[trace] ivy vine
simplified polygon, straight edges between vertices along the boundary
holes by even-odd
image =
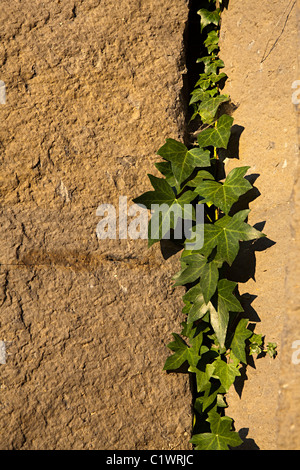
[[[246,166],[232,169],[225,179],[220,180],[220,149],[227,149],[234,118],[224,112],[222,104],[229,101],[230,97],[220,91],[227,78],[227,74],[219,71],[225,66],[219,55],[219,38],[221,14],[223,8],[221,0],[203,0],[199,10],[201,33],[207,35],[203,43],[208,53],[197,61],[203,64],[203,70],[191,94],[190,104],[193,109],[191,120],[199,119],[200,125],[196,143],[190,148],[170,137],[157,153],[163,160],[155,165],[164,177],[149,176],[153,189],[134,199],[135,203],[144,205],[149,209],[165,203],[174,215],[174,209],[189,204],[194,210],[184,212],[184,218],[189,218],[193,229],[189,238],[184,240],[180,263],[182,269],[174,276],[175,286],[186,286],[186,291],[183,297],[185,320],[180,334],[173,333],[174,340],[167,345],[172,352],[165,362],[164,371],[175,371],[187,363],[189,372],[194,375],[196,386],[194,401],[193,434],[191,440],[196,450],[228,450],[243,443],[240,436],[234,429],[233,419],[225,414],[227,392],[241,374],[240,368],[248,364],[249,357],[264,352],[275,358],[277,344],[269,343],[264,347],[264,337],[251,330],[239,299],[237,283],[227,278],[227,272],[239,253],[241,242],[253,240],[266,236],[246,222],[250,209],[235,211],[236,202],[253,188],[245,176],[250,167]],[[204,242],[201,248],[194,250],[189,249],[197,227],[195,223],[195,210],[199,204],[204,205]],[[167,236],[162,221],[158,225],[157,230],[151,230],[151,223],[157,215],[155,210],[149,223],[149,247]],[[178,221],[175,215],[171,221],[171,228],[174,229]]]

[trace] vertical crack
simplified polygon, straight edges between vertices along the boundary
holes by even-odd
[[[189,122],[192,116],[193,110],[189,104],[191,91],[192,92],[199,77],[199,74],[203,72],[203,63],[197,63],[197,59],[205,53],[205,47],[203,44],[204,39],[201,33],[200,22],[200,17],[197,13],[201,6],[199,0],[189,0],[188,6],[189,10],[188,17],[183,37],[185,62],[187,72],[183,77],[183,86],[181,94],[181,98],[182,106],[185,117],[184,132],[183,131],[185,145],[189,147],[193,144],[194,140],[193,133],[198,127],[195,121]]]

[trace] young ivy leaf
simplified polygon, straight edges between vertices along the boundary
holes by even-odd
[[[201,148],[195,148],[188,150],[185,145],[173,139],[167,139],[165,144],[159,149],[157,153],[166,160],[170,161],[172,165],[172,170],[175,177],[178,183],[181,184],[184,180],[188,178],[196,167],[206,167],[210,166],[210,152]]]
[[[216,114],[219,107],[222,103],[228,101],[230,96],[226,95],[218,95],[218,96],[210,98],[202,102],[198,108],[198,114],[199,114],[201,118],[203,123],[208,124],[212,123],[213,120]]]
[[[240,196],[252,189],[252,185],[244,177],[247,171],[250,167],[246,166],[233,169],[228,175],[224,183],[220,183],[215,181],[201,181],[194,191],[204,198],[203,203],[210,201],[217,207],[221,209],[225,214],[228,214],[233,204],[238,200]]]
[[[192,104],[197,102],[200,101],[206,102],[217,93],[217,88],[215,87],[216,88],[212,89],[204,91],[204,90],[200,88],[196,88],[191,94],[192,96],[190,101],[189,104]]]
[[[229,446],[234,447],[241,445],[243,442],[240,437],[238,433],[232,430],[232,426],[233,420],[230,418],[225,416],[221,417],[214,409],[208,413],[207,421],[210,423],[211,433],[203,433],[194,435],[190,441],[194,445],[196,450],[229,450]]]
[[[230,115],[224,114],[218,119],[215,127],[203,130],[197,137],[198,143],[201,148],[206,147],[212,146],[218,148],[227,148],[228,143],[230,136],[233,119]]]
[[[263,342],[262,335],[253,333],[249,338],[250,346],[249,355],[258,354],[260,354],[262,351],[262,346]]]
[[[220,19],[220,10],[219,8],[212,12],[206,9],[200,9],[197,13],[201,18],[201,33],[205,27],[211,24],[218,26]]]
[[[205,73],[210,74],[216,74],[219,68],[224,68],[225,64],[224,64],[223,60],[219,59],[215,60],[214,60],[209,63],[205,65]]]
[[[204,42],[204,44],[206,47],[210,55],[214,50],[218,49],[219,37],[218,32],[214,30],[213,30],[208,33],[207,38]]]

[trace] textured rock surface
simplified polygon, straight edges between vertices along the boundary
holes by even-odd
[[[287,303],[286,316],[283,332],[282,351],[278,416],[279,423],[278,446],[280,450],[300,450],[300,330],[300,261],[299,257],[300,249],[300,189],[299,182],[300,172],[298,160],[291,200],[291,218],[290,222],[291,232],[291,237],[289,255],[287,259],[286,294]],[[300,29],[300,4],[298,0],[297,4],[298,34],[297,40],[295,39],[298,51],[298,71],[296,79],[299,80],[300,65],[300,57],[299,53],[300,43],[299,39]],[[300,121],[299,104],[296,105],[298,130],[298,139],[299,137]],[[299,92],[296,97],[299,99]]]
[[[0,79],[6,83],[7,103],[0,106],[1,213],[0,218],[0,293],[1,299],[0,340],[5,342],[7,355],[6,364],[0,366],[0,449],[188,449],[191,420],[190,404],[191,400],[188,377],[161,372],[168,353],[165,344],[170,341],[174,325],[181,322],[181,291],[173,292],[171,277],[178,269],[178,256],[165,262],[157,245],[148,251],[146,241],[116,240],[100,242],[96,236],[96,209],[100,203],[117,204],[120,195],[127,196],[129,201],[149,188],[147,173],[156,159],[156,151],[164,142],[165,137],[181,138],[183,119],[180,98],[184,70],[183,35],[188,13],[186,1],[134,0],[72,0],[18,1],[2,1],[1,12]]]
[[[146,173],[152,172],[157,150],[167,137],[183,139],[184,119],[180,98],[185,70],[183,44],[183,35],[188,15],[186,0],[134,0],[47,0],[37,3],[27,0],[4,1],[1,5],[0,78],[6,84],[7,102],[0,106],[0,237],[0,391],[0,449],[187,449],[191,425],[191,395],[187,376],[161,372],[167,353],[165,345],[182,320],[181,289],[172,290],[171,275],[178,270],[178,255],[165,261],[157,245],[148,250],[146,241],[116,240],[101,242],[96,238],[96,209],[100,203],[118,204],[119,196],[135,197],[150,187]],[[256,368],[248,368],[246,382],[236,384],[241,397],[234,391],[229,394],[230,413],[247,449],[299,449],[299,397],[300,365],[292,363],[293,343],[300,340],[299,319],[299,186],[297,116],[291,98],[293,81],[300,79],[297,67],[297,17],[294,2],[274,0],[271,4],[255,0],[231,0],[222,20],[221,53],[229,79],[225,88],[238,108],[234,113],[236,132],[239,138],[239,161],[230,158],[225,166],[250,165],[260,197],[251,202],[251,224],[258,224],[272,242],[249,246],[232,274],[243,280],[240,290],[253,322],[260,318],[255,330],[266,335],[266,340],[278,342],[280,356],[274,361],[268,358],[256,360]]]
[[[248,367],[246,380],[238,388],[241,398],[233,391],[229,396],[230,416],[235,418],[236,428],[246,440],[241,448],[268,450],[288,445],[291,434],[286,421],[296,419],[297,405],[291,396],[279,402],[278,397],[284,384],[285,366],[289,364],[290,377],[296,387],[299,405],[299,366],[291,371],[292,339],[300,339],[297,329],[299,324],[295,308],[287,315],[287,303],[294,297],[296,283],[299,291],[299,279],[292,265],[299,262],[299,247],[293,246],[292,220],[295,214],[292,202],[293,195],[299,191],[296,176],[298,157],[297,117],[292,100],[292,83],[298,79],[297,56],[297,16],[295,2],[281,1],[266,2],[230,0],[228,10],[223,14],[222,31],[222,56],[229,79],[225,88],[238,108],[234,113],[235,124],[242,127],[236,129],[236,135],[240,134],[239,145],[239,161],[230,158],[227,163],[228,170],[234,166],[250,165],[249,174],[255,175],[255,187],[262,194],[250,203],[251,212],[250,219],[251,224],[259,223],[260,228],[275,245],[265,240],[249,247],[235,265],[237,275],[245,281],[239,289],[244,296],[246,308],[252,321],[259,321],[254,331],[266,335],[266,342],[277,342],[279,354],[275,361],[268,357],[255,360],[256,369]],[[287,329],[288,317],[294,318],[288,329],[295,328],[287,339]],[[293,445],[300,446],[299,434]],[[295,305],[299,306],[299,295]]]

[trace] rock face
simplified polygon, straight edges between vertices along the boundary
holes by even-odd
[[[178,331],[183,320],[180,288],[173,289],[171,277],[178,269],[179,254],[165,258],[157,244],[148,250],[146,240],[99,240],[96,235],[98,205],[108,203],[118,208],[119,196],[126,196],[129,201],[151,187],[146,173],[158,174],[152,164],[157,160],[156,151],[168,137],[183,140],[185,132],[183,104],[181,100],[185,70],[183,37],[188,17],[186,0],[75,0],[13,1],[2,1],[0,12],[0,166],[0,393],[0,449],[188,449],[192,422],[190,386],[187,375],[162,372],[172,331]],[[234,267],[246,309],[257,326],[255,332],[266,334],[266,341],[277,342],[279,355],[275,361],[268,358],[256,360],[256,369],[248,367],[246,379],[229,394],[230,415],[244,440],[243,449],[299,449],[300,358],[299,231],[300,220],[297,118],[298,105],[292,103],[292,83],[299,79],[296,5],[292,1],[285,6],[278,0],[271,2],[231,0],[222,20],[221,53],[229,77],[226,88],[237,108],[231,154],[226,164],[228,172],[234,166],[251,165],[252,180],[261,195],[250,203],[252,224],[258,223],[268,237],[267,241],[249,247]]]
[[[0,104],[1,223],[0,252],[0,340],[5,347],[0,366],[0,449],[187,449],[191,426],[191,397],[188,376],[167,374],[162,370],[168,351],[165,345],[172,339],[171,334],[183,319],[180,288],[173,292],[171,276],[178,270],[178,256],[164,260],[158,244],[148,250],[146,240],[98,240],[95,230],[100,218],[95,215],[99,204],[109,203],[118,207],[119,196],[127,196],[129,206],[132,199],[151,187],[146,174],[155,171],[156,151],[164,142],[166,137],[181,138],[184,118],[180,98],[185,70],[183,38],[188,13],[186,1],[126,0],[47,0],[40,2],[25,1],[3,2],[1,12],[0,78],[6,86],[6,104]]]
[[[239,161],[228,159],[227,169],[237,166],[249,165],[254,185],[261,194],[250,203],[250,224],[256,224],[267,235],[268,239],[250,246],[236,264],[236,274],[242,282],[239,293],[244,294],[245,306],[251,320],[258,323],[254,331],[265,335],[266,342],[276,342],[278,346],[278,357],[274,360],[268,357],[255,360],[256,369],[249,367],[242,383],[236,384],[240,398],[233,389],[229,396],[230,414],[236,420],[235,427],[245,439],[242,449],[300,449],[299,414],[299,383],[300,365],[292,364],[293,342],[300,339],[299,318],[300,297],[299,289],[299,198],[297,113],[292,98],[294,81],[300,78],[297,64],[298,44],[298,31],[296,2],[273,1],[271,5],[266,2],[230,0],[228,10],[223,13],[222,27],[221,56],[226,65],[225,70],[229,77],[226,88],[237,108],[234,114],[235,134],[239,144]]]

